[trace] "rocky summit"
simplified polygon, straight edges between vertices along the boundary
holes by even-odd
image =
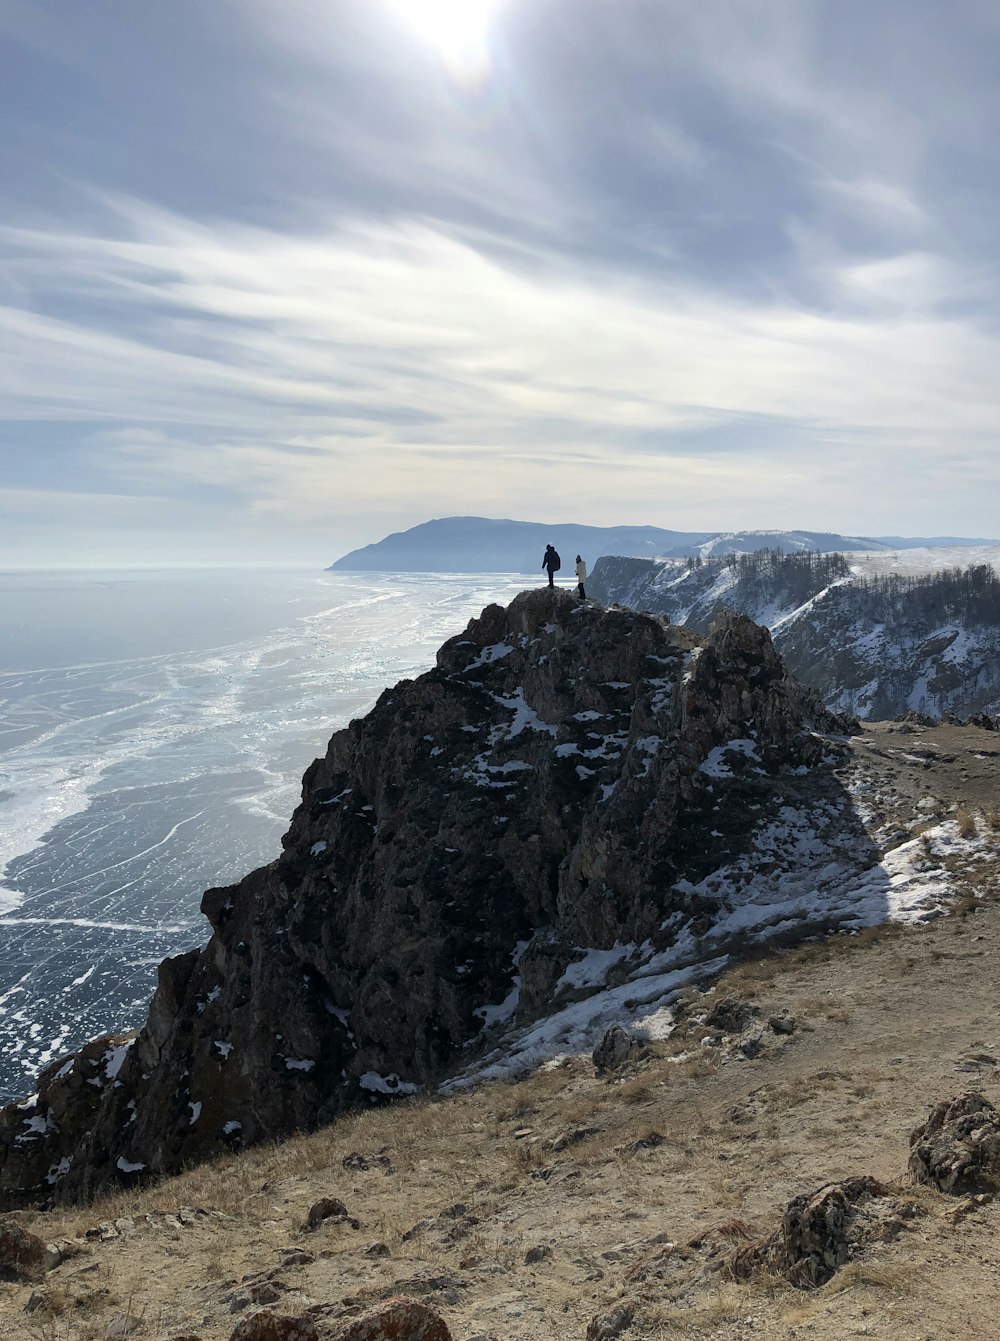
[[[525,1026],[552,1011],[553,989],[585,947],[604,952],[628,941],[654,955],[695,943],[710,920],[711,904],[698,882],[745,851],[762,818],[782,803],[780,782],[830,764],[830,740],[851,728],[787,675],[766,631],[743,616],[724,617],[706,637],[671,625],[661,617],[579,602],[564,591],[523,592],[506,608],[491,606],[439,651],[435,668],[384,693],[368,716],[337,732],[309,771],[279,859],[230,887],[207,891],[201,906],[213,929],[207,945],[163,962],[146,1023],[136,1036],[98,1039],[43,1071],[35,1094],[0,1114],[0,1205],[77,1200],[118,1182],[129,1185],[235,1147],[323,1124],[347,1107],[409,1092],[456,1074],[505,1030]]]

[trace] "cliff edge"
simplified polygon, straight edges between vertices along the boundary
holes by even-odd
[[[609,951],[626,943],[671,964],[698,959],[698,940],[712,931],[713,897],[698,883],[747,851],[763,820],[784,802],[783,783],[824,768],[830,746],[821,734],[849,729],[786,674],[766,631],[740,616],[725,618],[705,639],[654,616],[578,602],[564,591],[523,592],[506,609],[492,605],[440,650],[433,670],[384,692],[369,715],[337,733],[303,778],[303,795],[277,861],[202,899],[213,932],[207,946],[164,961],[146,1023],[136,1037],[98,1039],[43,1071],[36,1094],[0,1113],[0,1206],[86,1197],[109,1185],[134,1183],[226,1150],[322,1124],[357,1102],[406,1093],[454,1074],[506,1030],[523,1027],[551,1011],[554,991],[583,950]]]

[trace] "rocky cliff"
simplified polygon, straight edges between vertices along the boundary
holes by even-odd
[[[698,631],[705,631],[723,611],[740,611],[771,630],[775,645],[791,674],[817,690],[831,708],[872,720],[885,720],[914,710],[937,717],[949,711],[962,717],[1000,713],[1000,577],[986,564],[907,577],[892,573],[870,577],[852,568],[850,557],[838,554],[791,556],[768,553],[690,565],[670,561],[617,557],[600,559],[588,583],[588,592],[600,600],[653,612]]]
[[[36,1094],[0,1114],[0,1199],[7,1206],[38,1199],[75,1200],[114,1182],[132,1183],[230,1148],[328,1121],[348,1105],[411,1091],[453,1073],[501,1029],[527,1024],[551,1009],[553,987],[584,946],[606,950],[627,940],[652,953],[691,938],[713,906],[696,882],[747,848],[751,831],[782,800],[776,783],[817,766],[827,747],[817,730],[840,732],[847,726],[787,676],[766,631],[742,617],[726,618],[706,639],[649,615],[579,603],[563,591],[524,592],[506,609],[493,605],[441,649],[432,671],[385,692],[369,715],[332,736],[326,755],[309,768],[280,859],[231,887],[207,891],[201,904],[213,931],[206,946],[163,962],[146,1023],[135,1038],[100,1039],[42,1073]]]

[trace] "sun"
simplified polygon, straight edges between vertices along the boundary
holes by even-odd
[[[490,20],[500,0],[390,0],[391,8],[430,45],[434,47],[446,63],[458,71],[483,64],[488,52]]]

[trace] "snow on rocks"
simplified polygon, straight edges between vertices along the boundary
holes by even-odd
[[[77,1153],[59,1188],[65,1200],[144,1172],[161,1174],[215,1154],[233,1137],[259,1142],[326,1121],[347,1105],[390,1099],[428,1086],[510,1075],[564,1054],[589,1052],[608,1026],[624,1022],[642,1039],[668,1036],[679,989],[713,974],[750,945],[867,923],[895,912],[916,918],[941,905],[949,876],[924,848],[877,857],[825,759],[841,726],[810,693],[788,680],[766,632],[738,615],[724,618],[706,641],[653,617],[578,603],[567,592],[527,591],[506,609],[494,605],[439,651],[435,668],[384,693],[371,713],[333,736],[326,754],[311,765],[279,859],[231,887],[206,891],[201,905],[213,931],[207,946],[163,961],[147,1021],[109,1085],[103,1058],[125,1040],[102,1040],[63,1080],[41,1077],[38,1104],[0,1116],[0,1198],[39,1188],[62,1157]],[[14,1136],[50,1106],[59,1125],[18,1146]],[[745,744],[721,753],[717,777],[698,767],[731,741]]]
[[[358,1083],[362,1089],[372,1094],[393,1095],[403,1095],[416,1093],[420,1089],[419,1085],[401,1080],[399,1076],[393,1073],[385,1076],[373,1071],[368,1071],[360,1076]]]
[[[726,756],[736,756],[751,760],[756,764],[760,763],[756,742],[751,739],[735,739],[713,748],[699,767],[701,772],[710,778],[732,778],[734,774],[731,759]]]

